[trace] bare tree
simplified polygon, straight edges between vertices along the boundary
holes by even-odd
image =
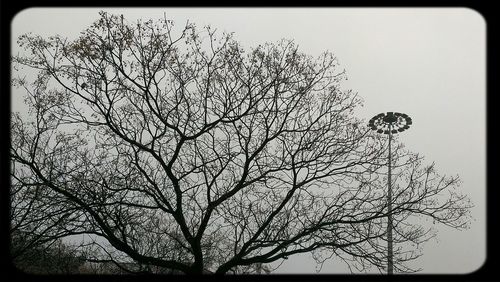
[[[313,252],[318,263],[335,254],[363,272],[372,265],[382,270],[386,267],[386,140],[372,133],[353,112],[362,102],[353,91],[340,89],[345,73],[339,70],[335,56],[327,51],[316,59],[301,53],[292,41],[282,40],[274,44],[262,44],[246,52],[230,34],[220,34],[208,26],[199,32],[191,23],[178,30],[170,20],[129,23],[122,17],[101,12],[99,19],[75,40],[54,36],[47,39],[31,34],[21,36],[18,42],[26,51],[12,58],[17,73],[12,84],[27,93],[26,103],[30,109],[29,116],[12,115],[10,149],[13,189],[20,188],[27,197],[12,197],[14,206],[31,206],[25,213],[37,218],[52,210],[55,215],[41,224],[58,237],[87,234],[80,251],[92,254],[92,262],[112,262],[125,268],[132,262],[141,267],[130,272],[164,269],[185,273],[238,273],[265,269],[263,264],[279,261],[298,253]],[[467,227],[470,202],[455,191],[443,198],[441,193],[457,190],[459,177],[443,177],[422,164],[421,157],[406,151],[400,146],[395,151],[395,185],[393,209],[396,271],[412,271],[404,263],[419,256],[417,244],[428,239],[431,234],[415,217],[426,217],[456,228]],[[23,68],[36,71],[31,80]],[[21,218],[16,213],[13,222]]]

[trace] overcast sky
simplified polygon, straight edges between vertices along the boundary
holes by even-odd
[[[486,247],[485,221],[486,217],[485,199],[486,159],[486,24],[482,16],[473,10],[464,8],[241,8],[129,8],[125,9],[57,8],[31,8],[18,13],[12,22],[13,39],[12,44],[14,54],[19,50],[15,45],[15,38],[23,33],[30,32],[47,36],[57,34],[74,38],[97,18],[99,10],[122,14],[132,23],[137,19],[162,18],[165,11],[168,18],[182,26],[187,20],[201,27],[208,24],[221,31],[234,32],[235,38],[247,48],[267,42],[275,42],[282,38],[294,39],[302,52],[315,56],[326,50],[334,52],[349,78],[342,87],[355,90],[364,100],[364,106],[356,113],[367,121],[376,114],[389,111],[405,112],[413,118],[413,126],[398,137],[410,151],[421,153],[429,163],[435,162],[439,173],[450,175],[459,175],[463,183],[460,189],[470,196],[475,206],[472,211],[473,221],[469,230],[463,232],[440,227],[437,239],[427,243],[424,248],[424,255],[412,264],[423,269],[423,273],[467,273],[479,268],[485,259]],[[315,272],[314,260],[308,254],[289,258],[275,273],[306,273]],[[323,266],[321,273],[341,273],[349,270],[336,260],[331,260]],[[22,110],[20,93],[13,93],[12,111]]]

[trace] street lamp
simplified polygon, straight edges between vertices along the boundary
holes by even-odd
[[[391,145],[392,135],[407,130],[412,123],[412,119],[406,114],[395,112],[388,112],[385,114],[381,113],[373,117],[369,122],[369,127],[379,133],[389,135],[389,143],[388,166],[388,219],[387,231],[388,249],[388,266],[387,273],[392,276],[393,272],[393,262],[392,229],[392,198],[391,175]]]

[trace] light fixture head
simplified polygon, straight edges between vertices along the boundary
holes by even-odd
[[[390,134],[395,134],[407,130],[412,123],[412,119],[406,114],[398,112],[388,112],[386,113],[381,113],[375,116],[369,120],[369,126],[371,130],[377,131],[377,133]]]

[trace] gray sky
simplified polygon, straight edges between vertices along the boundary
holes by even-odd
[[[74,38],[97,18],[99,10],[122,14],[131,22],[139,18],[162,18],[164,13],[178,25],[183,25],[188,19],[200,27],[209,24],[220,31],[234,32],[235,38],[247,48],[266,42],[275,42],[282,38],[294,39],[302,52],[315,56],[326,50],[331,51],[337,56],[341,68],[345,68],[349,80],[343,84],[343,88],[355,90],[364,100],[364,106],[356,113],[367,121],[376,114],[388,111],[405,112],[413,118],[413,126],[399,137],[409,150],[423,154],[429,163],[434,161],[440,174],[459,175],[463,182],[461,189],[470,196],[475,206],[472,211],[473,221],[470,230],[458,231],[440,227],[437,240],[432,240],[424,246],[424,255],[412,264],[423,268],[423,273],[466,273],[478,269],[485,260],[486,246],[486,209],[485,205],[486,181],[486,24],[481,15],[473,10],[463,8],[240,8],[161,8],[108,9],[104,8],[33,8],[21,11],[12,22],[13,39],[12,44],[14,54],[19,50],[15,45],[15,38],[26,31],[47,36],[57,34]],[[289,258],[275,273],[304,273],[315,272],[315,264],[309,254]],[[321,273],[345,273],[348,269],[338,260],[332,260],[324,264]],[[22,97],[13,93],[12,110],[22,110]]]

